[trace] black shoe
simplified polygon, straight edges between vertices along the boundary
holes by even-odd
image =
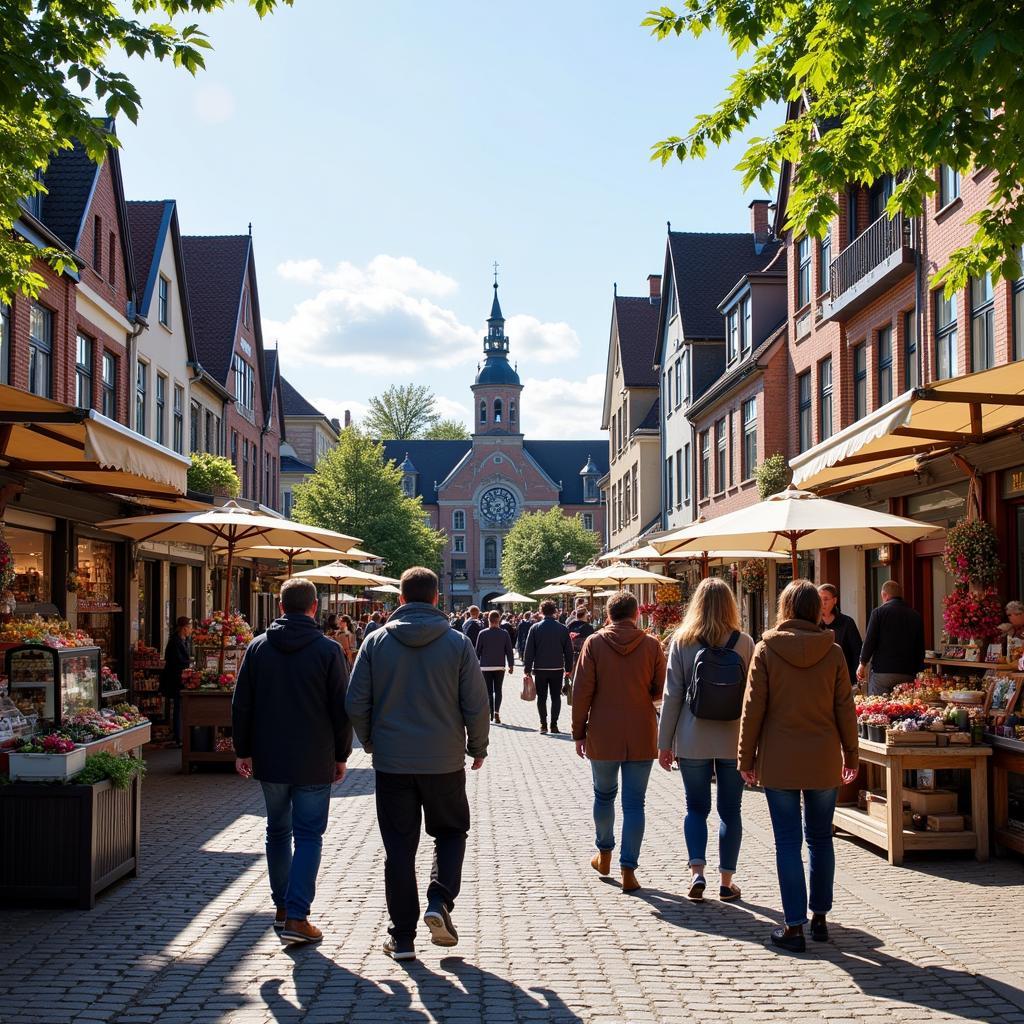
[[[828,926],[824,915],[814,915],[811,920],[810,927],[811,938],[815,941],[820,942],[826,942],[829,938]]]
[[[398,961],[410,961],[416,959],[414,944],[412,940],[397,940],[390,936],[383,944],[383,952],[392,959]]]
[[[550,731],[551,734],[560,734],[561,732],[556,722],[551,726]]]
[[[697,875],[692,877],[690,889],[687,894],[687,898],[691,901],[698,902],[702,901],[706,887],[706,880],[703,875]]]
[[[547,734],[548,732],[548,728],[546,724],[542,724],[540,727],[539,732],[542,734]]]
[[[787,934],[786,928],[776,928],[771,932],[770,939],[772,945],[789,952],[796,953],[804,953],[806,950],[806,941],[802,930],[794,934]]]
[[[459,937],[448,910],[442,903],[431,903],[422,919],[430,931],[433,944],[444,947],[452,947],[458,944]]]

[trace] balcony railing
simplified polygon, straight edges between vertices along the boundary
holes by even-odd
[[[843,319],[871,301],[882,291],[910,272],[913,266],[913,220],[899,213],[891,219],[884,214],[841,251],[830,265],[830,296],[825,305],[824,319]]]

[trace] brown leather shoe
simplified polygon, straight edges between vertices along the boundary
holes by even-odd
[[[641,885],[637,879],[633,869],[625,868],[621,868],[622,880],[622,888],[623,892],[633,892],[641,889]]]
[[[591,860],[591,865],[600,875],[605,876],[610,875],[611,857],[611,851],[598,851]]]
[[[323,937],[322,931],[307,920],[297,919],[288,919],[281,934],[282,940],[291,944],[315,944],[320,942]]]

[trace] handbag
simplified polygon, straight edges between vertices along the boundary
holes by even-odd
[[[572,691],[573,685],[571,677],[567,676],[563,679],[562,694],[568,706],[572,706]]]
[[[521,696],[522,700],[531,702],[536,700],[536,687],[532,676],[524,674]]]

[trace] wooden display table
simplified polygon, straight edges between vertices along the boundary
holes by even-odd
[[[946,747],[921,747],[890,745],[859,739],[860,762],[877,766],[883,770],[887,802],[887,819],[881,820],[856,807],[837,807],[834,820],[834,829],[840,829],[886,850],[889,862],[895,865],[903,864],[905,850],[974,849],[977,861],[988,861],[989,854],[987,764],[993,750],[988,746],[951,745]],[[903,772],[911,769],[963,769],[971,772],[971,829],[957,832],[918,831],[905,828],[903,820]]]
[[[1024,854],[1024,830],[1009,827],[1009,792],[1008,777],[1009,773],[1024,774],[1024,741],[986,734],[986,739],[993,744],[993,755],[991,761],[992,783],[992,830],[997,854],[1004,848]]]
[[[182,738],[181,761],[182,772],[190,772],[196,763],[234,763],[235,752],[195,751],[191,750],[191,730],[193,726],[214,728],[214,743],[216,743],[216,728],[231,728],[231,714],[232,692],[217,690],[182,690],[181,695],[181,734]]]

